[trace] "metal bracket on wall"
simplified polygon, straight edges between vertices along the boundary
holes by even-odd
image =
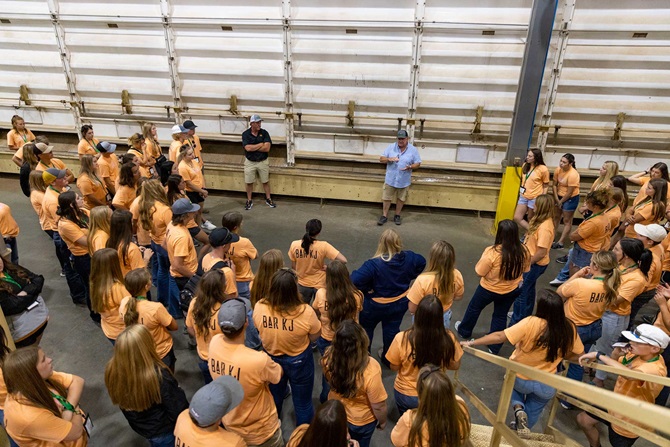
[[[287,152],[286,156],[287,164],[292,167],[295,163],[295,139],[293,109],[293,88],[292,65],[292,46],[291,23],[291,0],[282,0],[283,36],[284,76],[284,88],[285,114],[284,119],[285,123]]]
[[[473,128],[470,134],[474,138],[472,139],[477,139],[477,138],[481,132],[481,126],[484,107],[482,106],[478,106],[475,113],[475,119]]]
[[[348,104],[348,108],[347,109],[348,111],[346,116],[347,122],[347,126],[352,127],[354,127],[355,104],[355,101],[351,100],[350,100]]]
[[[166,49],[171,85],[175,115],[174,117],[175,123],[179,123],[183,120],[180,113],[183,108],[181,96],[181,83],[177,67],[177,56],[176,52],[174,31],[171,25],[171,8],[169,0],[160,0],[160,4]],[[168,118],[172,118],[171,117],[168,107]]]
[[[239,114],[237,106],[237,96],[235,95],[231,95],[229,102],[230,106],[229,108],[229,112],[233,115],[237,115]]]
[[[121,99],[122,113],[128,114],[132,114],[132,109],[129,92],[126,90],[122,90],[121,95]]]
[[[28,87],[25,85],[21,85],[19,88],[20,99],[20,103],[22,101],[25,105],[30,106],[33,102],[30,100]]]
[[[617,116],[616,124],[614,130],[613,137],[612,135],[611,140],[621,142],[621,137],[622,127],[624,123],[626,117],[626,113],[620,112]]]
[[[415,8],[414,25],[414,32],[412,44],[412,59],[410,75],[410,82],[408,88],[408,110],[407,114],[408,120],[408,132],[410,140],[414,140],[415,127],[414,123],[409,124],[409,120],[415,121],[419,90],[419,78],[421,62],[423,30],[423,23],[425,15],[426,0],[417,0]]]

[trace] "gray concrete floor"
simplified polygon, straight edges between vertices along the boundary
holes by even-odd
[[[317,218],[324,222],[321,239],[329,241],[347,257],[352,271],[374,254],[379,236],[385,228],[395,228],[401,236],[405,247],[427,257],[432,242],[443,238],[454,245],[457,255],[457,266],[465,277],[465,298],[454,305],[453,323],[461,317],[478,282],[474,267],[484,248],[494,242],[489,230],[493,222],[491,217],[479,217],[474,213],[438,211],[421,208],[407,208],[403,213],[403,226],[395,226],[390,222],[380,228],[376,223],[382,207],[361,204],[311,201],[276,196],[277,208],[272,210],[265,205],[261,195],[256,194],[254,208],[250,211],[243,211],[244,199],[243,195],[222,193],[211,196],[207,201],[210,221],[218,225],[222,214],[233,209],[244,212],[243,234],[251,239],[260,253],[272,248],[279,248],[286,254],[291,241],[302,237],[306,220]],[[100,330],[88,317],[87,310],[73,306],[69,297],[65,280],[59,276],[59,268],[51,241],[40,229],[36,216],[28,201],[19,190],[17,176],[0,178],[0,201],[9,205],[21,229],[18,240],[21,264],[33,271],[44,275],[47,279],[43,294],[50,310],[50,320],[41,344],[47,354],[53,358],[54,369],[79,375],[87,381],[81,404],[92,416],[96,429],[90,446],[146,446],[147,442],[131,430],[119,409],[112,405],[104,385],[104,368],[112,353],[112,346]],[[461,365],[461,378],[491,409],[496,409],[503,377],[503,370],[490,366],[485,367],[481,361],[466,355]],[[189,399],[203,383],[197,364],[197,353],[188,349],[180,321],[180,330],[174,334],[177,361],[176,376]],[[389,423],[385,431],[374,433],[372,445],[378,447],[390,445],[390,432],[398,416],[392,393],[395,373],[383,367],[384,383],[388,392]],[[587,445],[575,422],[576,411],[560,411],[556,425],[580,443]],[[282,428],[286,440],[296,425],[289,398],[284,405]],[[487,332],[491,310],[487,309],[480,318],[474,336],[481,336]],[[538,283],[544,287],[561,268],[554,261]],[[379,327],[372,343],[373,356],[381,346],[381,331]],[[321,378],[318,366],[314,390],[314,401],[317,406]],[[473,423],[485,423],[484,418],[472,407]],[[403,321],[402,330],[410,326],[410,319],[408,314]],[[508,357],[513,348],[505,346],[501,354]],[[558,255],[552,251],[552,260]]]

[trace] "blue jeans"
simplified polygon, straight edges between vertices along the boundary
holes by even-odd
[[[9,238],[4,238],[5,243],[7,247],[11,249],[11,256],[10,261],[14,264],[18,265],[19,263],[19,258],[17,241],[15,237],[7,237]]]
[[[469,303],[458,330],[459,334],[462,338],[470,338],[479,317],[484,308],[493,303],[494,307],[489,333],[505,330],[507,319],[507,313],[517,297],[518,297],[522,289],[518,288],[506,294],[498,294],[490,291],[479,285],[475,291],[473,296]],[[497,355],[503,345],[502,344],[488,345],[490,351]]]
[[[409,396],[399,392],[394,387],[394,395],[396,404],[400,417],[408,410],[418,408],[418,396]]]
[[[158,301],[167,307],[169,313],[176,318],[183,318],[183,313],[179,306],[179,291],[177,286],[169,271],[170,263],[167,251],[161,246],[152,241],[151,247],[156,255],[158,266],[158,285],[157,289],[158,297]]]
[[[71,258],[71,253],[66,244],[57,232],[51,231],[46,234],[50,234],[54,243],[57,257],[59,261],[62,270],[65,275],[72,301],[76,304],[87,304],[87,289],[82,279],[73,268]]]
[[[209,370],[209,368],[208,361],[206,360],[199,359],[198,362],[198,366],[203,376],[205,384],[206,385],[212,382],[214,380],[213,379]]]
[[[513,314],[509,324],[511,326],[517,323],[526,317],[531,316],[534,308],[536,296],[536,283],[539,278],[546,270],[548,266],[541,266],[536,264],[532,264],[529,271],[523,274],[523,282],[521,287],[521,291],[518,298],[514,301]]]
[[[562,281],[566,281],[570,278],[569,270],[571,262],[575,267],[581,268],[589,266],[593,253],[589,253],[579,246],[578,242],[574,242],[573,247],[569,250],[568,257],[568,261],[566,262],[556,278],[558,280]]]
[[[588,325],[582,326],[577,326],[577,332],[584,346],[584,351],[588,353],[592,345],[601,337],[603,328],[602,320],[598,320]],[[583,378],[583,366],[571,363],[570,364],[566,376],[571,379],[576,380],[581,382]]]
[[[72,255],[71,258],[73,267],[76,272],[79,276],[83,282],[85,290],[86,296],[86,302],[89,309],[91,309],[90,296],[90,280],[91,260],[90,255],[86,254],[84,255],[76,256]]]
[[[386,304],[381,304],[376,302],[371,299],[364,299],[363,308],[359,315],[359,319],[361,326],[365,329],[370,341],[369,351],[371,348],[375,327],[381,322],[382,324],[383,348],[381,360],[387,367],[389,364],[385,356],[395,336],[400,330],[400,325],[405,314],[408,308],[408,299],[404,297],[399,300]]]
[[[546,404],[554,397],[556,390],[540,382],[521,379],[516,377],[511,402],[512,408],[516,405],[521,405],[528,416],[528,427],[532,429],[539,419]]]
[[[445,329],[449,329],[450,327],[452,316],[453,313],[451,307],[450,309],[443,313],[443,322]]]
[[[9,440],[10,444],[11,447],[19,447],[17,443],[8,435],[7,436]],[[4,410],[0,409],[0,422],[4,427]]]
[[[373,434],[377,424],[377,420],[363,426],[357,426],[350,423],[347,423],[351,439],[355,440],[359,442],[360,447],[369,447],[371,440]]]
[[[249,288],[250,281],[237,281],[236,283],[238,294],[238,296],[250,300],[250,286]]]
[[[322,389],[320,395],[320,402],[323,403],[328,400],[328,395],[330,390],[330,386],[327,381],[324,374],[322,374]],[[323,358],[325,351],[332,343],[331,341],[327,341],[321,337],[319,337],[316,342],[317,349]]]
[[[253,320],[253,310],[250,309],[247,313],[248,320],[247,318],[248,323],[247,327],[245,331],[245,346],[255,350],[259,350],[262,345],[259,333],[257,329]]]
[[[311,348],[309,346],[304,352],[296,356],[280,355],[282,356],[271,356],[273,360],[282,367],[283,374],[279,384],[270,384],[269,387],[274,399],[278,414],[281,420],[283,402],[286,392],[287,384],[290,382],[296,418],[296,426],[303,424],[310,423],[314,416],[314,409],[312,401],[312,396],[314,381],[314,360]]]
[[[174,447],[175,439],[174,435],[171,432],[166,434],[160,435],[153,438],[149,439],[150,445],[152,447]]]

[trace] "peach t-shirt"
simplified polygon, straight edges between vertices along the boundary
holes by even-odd
[[[100,153],[97,149],[97,145],[100,141],[96,138],[93,138],[92,143],[87,140],[82,138],[78,144],[78,155],[84,155],[89,154],[95,156]]]
[[[9,147],[13,146],[19,148],[19,149],[15,155],[23,161],[23,153],[22,149],[23,145],[34,140],[35,138],[34,134],[30,130],[26,129],[21,133],[17,132],[15,129],[11,129],[7,134],[7,146]]]
[[[648,197],[646,190],[648,183],[651,179],[648,177],[644,177],[639,179],[643,181],[643,182],[639,189],[638,193],[633,202],[633,206],[638,204]],[[670,204],[670,182],[668,182],[668,186],[667,199]]]
[[[48,229],[46,227],[46,215],[45,210],[42,206],[45,193],[41,191],[36,190],[32,190],[30,196],[30,202],[37,215],[42,230]]]
[[[322,268],[326,259],[334,260],[340,252],[327,242],[318,240],[314,241],[310,246],[309,253],[305,253],[301,246],[303,240],[297,240],[292,242],[288,254],[290,260],[295,263],[300,285],[307,287],[320,288],[325,287],[326,273]]]
[[[177,159],[180,149],[185,143],[183,143],[177,140],[173,140],[170,145],[169,147],[168,154],[168,160],[172,161],[176,163]]]
[[[612,206],[605,212],[605,216],[609,219],[609,223],[610,231],[606,232],[601,249],[608,251],[611,243],[611,237],[612,231],[618,227],[622,215],[621,208],[617,205]]]
[[[201,154],[202,148],[199,136],[193,135],[187,139],[185,143],[189,145],[194,151],[194,160],[199,164],[201,168],[205,165]]]
[[[288,314],[282,315],[270,307],[264,299],[256,303],[253,313],[254,324],[258,330],[265,351],[272,355],[277,356],[281,355],[296,356],[304,352],[310,345],[309,335],[318,333],[321,329],[321,325],[313,308],[306,304],[302,304]]]
[[[78,178],[76,183],[83,197],[85,207],[89,210],[100,204],[93,203],[87,196],[91,195],[100,202],[106,203],[108,191],[100,179],[98,178],[91,179],[87,174],[81,174]]]
[[[156,344],[156,350],[159,357],[162,358],[166,356],[173,347],[173,340],[171,335],[167,328],[172,322],[173,318],[161,303],[149,301],[145,299],[139,299],[136,307],[139,317],[138,322],[146,327],[149,331]],[[119,307],[119,313],[122,319],[124,318],[128,302],[131,298],[129,295],[123,298]]]
[[[659,328],[665,332],[666,334],[670,335],[670,327],[666,327],[663,321],[662,315],[660,311],[659,311],[657,315],[656,319],[653,325]],[[670,300],[666,300],[666,306],[670,312]],[[1,401],[1,397],[0,395],[0,399]]]
[[[420,368],[414,365],[415,356],[413,355],[409,339],[406,337],[407,331],[397,333],[393,340],[386,355],[387,360],[392,364],[400,366],[394,384],[394,388],[401,393],[410,396],[418,396],[416,385]],[[457,362],[462,358],[463,354],[462,348],[451,331],[447,330],[446,331],[450,338],[455,349],[454,358],[453,360]]]
[[[522,279],[522,275],[512,280],[505,280],[500,277],[502,258],[502,254],[496,246],[489,246],[484,251],[480,259],[475,266],[475,271],[481,278],[480,285],[487,290],[499,294],[505,294],[513,291],[518,288]],[[522,273],[530,270],[530,256],[527,256],[522,269]]]
[[[285,447],[298,447],[298,446],[304,437],[309,427],[309,424],[303,424],[295,428],[288,441]]]
[[[108,241],[110,236],[105,231],[99,230],[91,237],[91,241],[89,245],[89,252],[91,256],[96,252],[102,249],[106,248],[107,241]]]
[[[199,164],[194,160],[190,164],[183,160],[179,164],[178,169],[179,173],[182,177],[185,182],[190,182],[194,185],[199,188],[204,188],[204,180],[201,168]],[[195,191],[187,185],[186,190],[187,191],[191,192]]]
[[[318,310],[322,331],[321,336],[324,340],[331,341],[334,336],[334,332],[330,324],[331,323],[328,311],[327,297],[325,287],[317,290],[314,300],[312,304],[313,309]],[[363,309],[363,296],[361,292],[358,292],[355,296],[357,304],[357,310],[352,319],[358,323],[358,313]]]
[[[152,215],[153,223],[153,227],[150,233],[152,241],[157,244],[160,245],[165,241],[167,227],[171,222],[172,212],[169,206],[159,202],[155,202],[154,207],[154,211]]]
[[[550,259],[549,255],[550,249],[554,239],[554,232],[555,230],[553,220],[550,218],[540,224],[536,231],[532,234],[527,233],[524,242],[524,244],[528,250],[531,257],[537,252],[538,248],[543,248],[547,250],[545,256],[539,260],[536,264],[540,266],[545,266],[549,264]]]
[[[646,199],[634,206],[634,216],[641,216],[642,220],[636,223],[643,225],[647,225],[660,222],[654,217],[653,208],[653,203],[650,199]],[[627,225],[625,232],[625,237],[630,237],[635,238],[637,234],[634,229],[634,225]]]
[[[539,165],[530,170],[527,174],[522,174],[521,185],[526,191],[522,194],[524,198],[531,200],[536,198],[543,193],[544,185],[549,183],[550,177],[548,168],[544,165]]]
[[[510,357],[510,360],[516,361],[527,366],[533,367],[552,374],[556,373],[557,366],[563,359],[559,357],[552,362],[546,360],[547,349],[539,347],[536,344],[538,339],[542,334],[546,327],[547,321],[534,316],[530,316],[525,318],[516,324],[503,330],[509,342],[515,346],[515,350]],[[573,345],[571,353],[580,354],[584,352],[584,347],[579,337],[575,328],[574,332]],[[525,380],[531,380],[519,373],[518,377]]]
[[[665,253],[663,248],[661,244],[658,244],[650,248],[653,257],[649,272],[647,276],[648,278],[648,282],[645,291],[648,291],[656,289],[660,282],[663,268],[662,267]]]
[[[226,284],[224,293],[229,296],[237,296],[238,292],[234,272],[228,267],[225,266],[219,269],[224,273]],[[208,272],[215,265],[219,262],[224,261],[224,259],[214,256],[211,252],[203,257],[202,262],[202,267],[204,272]]]
[[[140,268],[145,268],[147,264],[139,247],[132,241],[128,246],[126,259],[123,259],[120,247],[117,251],[118,251],[119,259],[121,266],[122,273],[124,277],[132,270]]]
[[[176,257],[184,257],[183,266],[194,274],[196,273],[198,265],[197,258],[197,253],[194,246],[192,238],[187,228],[181,225],[173,225],[171,222],[167,227],[166,234],[168,256],[172,265],[173,261]],[[175,277],[182,277],[183,275],[174,270],[171,264],[170,274]]]
[[[280,425],[274,400],[268,386],[269,383],[278,384],[282,376],[282,367],[273,361],[268,354],[245,347],[243,343],[235,343],[226,339],[221,333],[211,339],[208,359],[210,375],[215,379],[223,375],[229,375],[235,377],[243,387],[244,397],[240,404],[223,417],[222,422],[227,429],[239,435],[250,445],[259,445],[265,442],[276,432]]]
[[[410,288],[407,297],[413,304],[418,305],[425,296],[431,294],[437,296],[443,304],[443,311],[445,312],[451,308],[455,297],[462,297],[464,293],[464,282],[462,274],[458,269],[454,269],[454,291],[452,294],[440,293],[435,273],[431,272],[421,273],[416,279]]]
[[[106,298],[109,307],[101,313],[101,327],[104,334],[109,338],[115,340],[121,332],[126,328],[122,317],[119,311],[120,305],[124,298],[130,295],[123,284],[119,283],[114,283]]]
[[[567,299],[564,303],[565,316],[571,320],[578,326],[586,326],[600,319],[607,308],[605,287],[602,279],[595,279],[577,278],[564,284],[559,287],[559,293]]]
[[[409,436],[416,414],[416,409],[410,409],[403,414],[394,427],[391,433],[391,441],[394,447],[408,447]],[[422,432],[422,444],[419,446],[412,446],[415,447],[430,447],[430,440],[428,430],[428,426],[424,425]],[[470,421],[470,416],[469,411],[465,402],[460,396],[456,395],[455,398],[461,410],[466,416],[467,421]],[[466,431],[467,427],[462,427],[462,432]]]
[[[87,238],[88,232],[88,228],[81,228],[75,223],[69,220],[61,218],[58,222],[58,232],[70,251],[75,256],[82,256],[88,254],[88,247],[76,244],[75,242],[81,238]]]
[[[239,241],[234,243],[230,244],[230,248],[226,255],[227,258],[232,260],[235,266],[236,281],[244,282],[253,280],[254,276],[253,272],[252,272],[250,260],[256,259],[258,253],[256,249],[249,239],[244,237],[240,237]]]
[[[0,232],[5,238],[16,237],[19,235],[19,227],[17,223],[11,213],[11,208],[7,205],[3,203],[0,203]]]
[[[579,246],[586,251],[590,253],[594,253],[600,250],[604,242],[611,232],[610,218],[603,213],[595,214],[581,222],[577,229],[578,234],[584,239],[578,241]]]
[[[68,169],[65,164],[64,162],[57,158],[52,158],[50,164],[48,165],[45,164],[41,161],[36,165],[35,170],[41,172],[47,169],[51,168],[55,168],[61,170],[66,170]]]
[[[174,430],[175,442],[175,446],[180,447],[247,447],[247,445],[241,437],[233,432],[227,431],[220,426],[214,431],[207,430],[199,427],[192,420],[189,414],[189,409],[186,409],[178,416]]]
[[[147,152],[151,157],[155,158],[159,158],[162,154],[162,149],[157,141],[156,142],[153,140],[149,138],[145,138],[144,142],[145,141]]]
[[[629,269],[620,268],[621,276],[621,283],[618,290],[618,295],[625,299],[617,305],[612,305],[609,310],[619,315],[624,316],[630,315],[632,301],[640,294],[644,291],[647,285],[647,279],[643,273],[636,267]]]
[[[56,213],[58,206],[58,199],[60,192],[52,186],[49,186],[45,191],[42,205],[42,209],[45,218],[44,225],[44,229],[47,230],[58,231],[58,224],[57,224],[59,217]]]
[[[119,163],[118,158],[116,154],[112,153],[108,158],[102,154],[98,160],[98,174],[101,179],[109,178],[114,185],[118,179],[119,171]]]
[[[368,364],[363,372],[362,376],[358,381],[359,385],[354,397],[348,398],[339,395],[332,387],[327,398],[341,401],[345,407],[348,422],[353,425],[358,426],[364,426],[376,420],[371,405],[386,401],[388,396],[383,385],[381,368],[378,362],[373,357],[368,357]]]
[[[143,246],[147,246],[151,244],[151,239],[149,231],[145,230],[142,226],[140,220],[139,204],[140,196],[137,196],[133,201],[130,207],[130,211],[133,216],[133,220],[136,230],[137,241],[138,245]]]
[[[136,188],[124,185],[117,188],[116,193],[114,196],[112,203],[116,208],[120,206],[125,209],[129,210],[132,203],[137,196]]]
[[[194,328],[198,355],[203,360],[207,360],[208,356],[209,343],[214,336],[222,333],[218,322],[218,312],[221,306],[221,303],[216,303],[211,310],[210,318],[208,324],[209,331],[206,338],[199,328],[196,327],[193,313],[195,304],[198,298],[194,297],[190,302],[185,322],[185,325],[190,328]]]
[[[559,167],[554,171],[554,185],[557,189],[557,195],[562,198],[567,194],[568,187],[575,187],[570,197],[565,199],[567,200],[580,194],[580,175],[577,170],[570,166],[567,172]]]

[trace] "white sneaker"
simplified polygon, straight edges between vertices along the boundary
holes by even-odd
[[[212,231],[217,228],[217,227],[207,220],[204,220],[201,226],[204,230]]]
[[[549,285],[553,286],[557,286],[561,285],[566,281],[562,281],[556,278],[557,279],[553,279],[555,280],[550,281]]]

